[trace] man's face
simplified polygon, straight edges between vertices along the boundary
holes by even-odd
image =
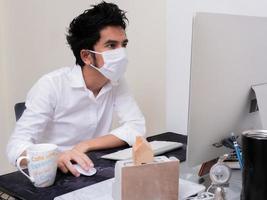
[[[128,40],[126,36],[125,30],[122,27],[118,26],[107,26],[107,27],[101,30],[100,33],[100,37],[99,41],[95,44],[94,49],[94,51],[98,52],[102,52],[106,51],[123,47],[125,48],[127,46]],[[102,67],[104,63],[102,55],[97,54],[93,54],[95,55],[95,60],[93,64],[97,67]]]

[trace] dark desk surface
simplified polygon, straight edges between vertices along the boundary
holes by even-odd
[[[105,180],[114,177],[114,171],[115,161],[101,159],[101,156],[110,153],[123,149],[124,147],[120,148],[116,148],[107,150],[96,151],[88,153],[88,155],[94,163],[97,170],[97,174],[91,177],[81,176],[77,178],[70,174],[64,174],[58,170],[55,182],[52,186],[44,188],[38,188],[34,187],[30,181],[23,175],[18,171],[8,174],[0,176],[0,190],[16,198],[16,199],[45,200],[53,199],[57,196],[91,185]],[[173,156],[177,157],[180,161],[184,161],[186,157],[186,152],[187,136],[182,135],[169,132],[147,138],[148,141],[158,140],[167,141],[174,141],[183,143],[184,145],[182,148],[168,152],[169,153],[163,154],[168,157]]]

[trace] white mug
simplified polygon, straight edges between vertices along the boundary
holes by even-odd
[[[53,184],[55,180],[57,169],[57,156],[58,152],[57,149],[57,145],[51,144],[47,144],[43,143],[45,144],[35,144],[31,146],[26,150],[27,156],[22,156],[17,159],[16,164],[17,168],[33,183],[35,187],[45,187],[49,186]],[[20,163],[25,158],[28,162],[28,169],[29,175],[24,172],[21,168]]]

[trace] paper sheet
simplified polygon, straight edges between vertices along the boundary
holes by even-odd
[[[114,180],[114,178],[103,181],[84,188],[59,196],[53,199],[56,200],[113,200],[112,195],[112,184]]]

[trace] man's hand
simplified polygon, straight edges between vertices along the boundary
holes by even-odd
[[[73,161],[80,165],[84,170],[88,170],[92,167],[94,166],[92,161],[90,160],[86,154],[80,151],[75,148],[72,149],[64,152],[63,152],[59,155],[58,162],[58,167],[65,173],[67,173],[69,171],[75,176],[77,177],[80,176],[80,173],[76,170],[71,161]]]
[[[80,165],[84,170],[88,170],[92,167],[94,166],[92,162],[85,153],[85,152],[103,149],[118,147],[126,144],[125,142],[113,135],[109,134],[110,135],[107,135],[92,139],[84,141],[81,142],[75,145],[74,148],[68,151],[62,152],[59,156],[58,162],[58,166],[65,174],[69,171],[75,176],[79,176],[80,174],[74,167],[71,162],[72,161],[73,161]]]

